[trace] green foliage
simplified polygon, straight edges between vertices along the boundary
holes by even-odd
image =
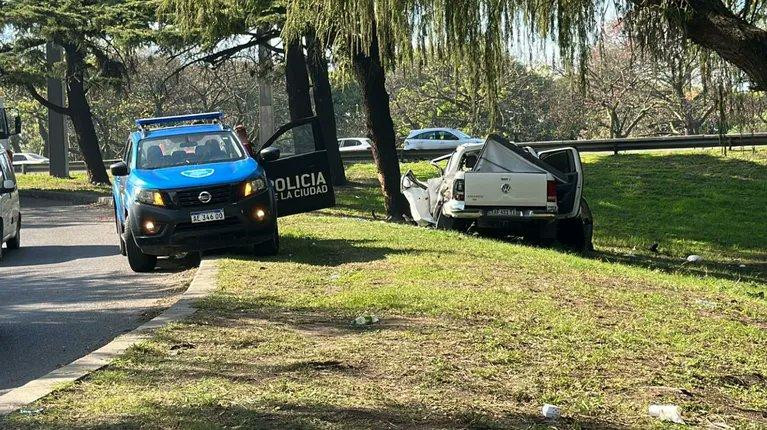
[[[96,81],[118,83],[128,70],[121,58],[121,49],[150,42],[156,33],[149,26],[154,20],[154,1],[116,0],[104,1],[82,0],[75,1],[53,0],[19,0],[3,3],[0,13],[0,21],[8,28],[9,34],[5,42],[0,47],[0,78],[4,83],[42,85],[46,76],[64,77],[64,66],[60,65],[53,69],[49,69],[45,60],[44,46],[47,41],[62,45],[71,45],[88,54],[88,75],[92,86]]]
[[[269,27],[280,24],[284,19],[285,8],[283,0],[161,0],[160,15],[162,19],[170,25],[178,27],[181,33],[190,35],[184,39],[189,44],[201,44],[207,48],[211,48],[223,40],[228,39],[235,35],[249,34],[254,28]]]

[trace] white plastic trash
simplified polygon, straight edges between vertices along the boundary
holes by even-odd
[[[699,263],[703,261],[703,258],[699,255],[698,255],[692,254],[694,255],[689,255],[686,259],[687,262],[690,263]]]
[[[544,404],[542,408],[541,412],[544,417],[548,419],[558,419],[561,415],[560,409],[556,406],[551,404]]]
[[[379,318],[373,315],[365,315],[363,316],[357,317],[353,322],[354,325],[361,326],[374,324],[380,322]]]
[[[677,405],[667,404],[665,405],[650,405],[648,411],[650,416],[658,419],[662,421],[668,421],[673,422],[679,424],[685,424],[681,416],[680,408]]]

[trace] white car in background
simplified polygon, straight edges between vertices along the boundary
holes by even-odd
[[[14,153],[12,162],[14,166],[26,165],[37,164],[45,164],[49,163],[49,159],[43,156],[33,153]]]
[[[21,219],[19,195],[16,179],[8,154],[2,145],[0,145],[0,260],[2,259],[3,253],[2,245],[5,243],[8,250],[18,249],[20,247],[21,233]]]
[[[482,143],[483,139],[472,137],[459,130],[450,128],[428,128],[424,129],[412,130],[408,135],[404,141],[403,150],[432,150],[443,149],[451,151],[463,144],[472,143]]]
[[[344,152],[371,151],[371,140],[368,138],[339,138],[338,141],[339,151]]]

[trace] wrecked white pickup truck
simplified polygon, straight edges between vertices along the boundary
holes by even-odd
[[[470,228],[496,234],[522,236],[527,240],[547,244],[557,240],[564,245],[583,251],[592,250],[593,219],[588,206],[582,196],[583,174],[579,153],[575,148],[562,148],[537,152],[531,148],[523,148],[497,135],[490,135],[483,144],[465,144],[458,147],[454,153],[432,160],[431,164],[440,170],[441,175],[425,182],[418,180],[410,170],[401,178],[401,189],[409,202],[413,220],[421,226],[433,225],[439,228],[466,231]],[[439,163],[447,160],[447,166],[443,169]]]

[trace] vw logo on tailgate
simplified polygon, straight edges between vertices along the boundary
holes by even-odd
[[[504,194],[508,194],[511,189],[511,188],[510,184],[506,183],[501,186],[501,190]]]
[[[199,201],[204,204],[208,203],[212,200],[212,196],[210,192],[206,191],[202,191],[198,196]]]

